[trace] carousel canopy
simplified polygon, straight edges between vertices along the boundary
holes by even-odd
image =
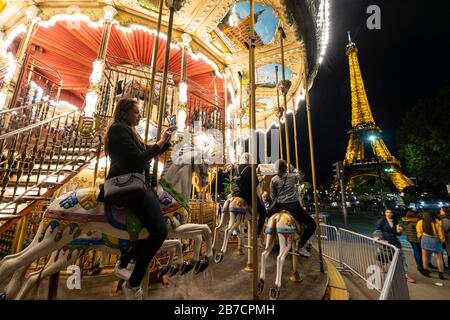
[[[106,0],[102,1],[18,0],[11,3],[2,13],[1,22],[8,36],[16,32],[16,41],[11,42],[10,51],[14,51],[14,44],[18,42],[22,33],[15,31],[26,19],[26,8],[30,5],[36,5],[40,10],[38,18],[40,22],[32,40],[32,50],[37,58],[57,70],[63,80],[62,99],[81,107],[89,84],[89,80],[101,41],[105,5],[113,6],[117,11],[114,21],[107,53],[110,59],[117,57],[121,63],[128,61],[135,65],[150,66],[158,14],[159,0]],[[232,119],[236,119],[249,109],[246,88],[248,81],[248,51],[245,44],[249,42],[249,24],[250,18],[249,1],[220,0],[200,1],[184,0],[180,11],[175,12],[169,71],[175,81],[180,79],[183,35],[188,34],[192,39],[189,45],[189,57],[187,63],[187,78],[209,95],[209,100],[228,109]],[[282,78],[280,33],[278,28],[282,27],[286,35],[284,40],[285,78],[293,83],[288,94],[288,110],[296,109],[304,90],[305,64],[307,68],[308,86],[311,86],[324,53],[328,40],[328,0],[268,0],[255,4],[255,14],[257,86],[256,94],[257,124],[258,128],[267,128],[272,122],[279,123],[274,110],[277,106],[277,96],[276,81]],[[166,43],[165,36],[167,32],[168,10],[164,5],[162,34],[156,63],[158,70],[162,69]],[[243,88],[241,104],[240,75],[242,75]]]

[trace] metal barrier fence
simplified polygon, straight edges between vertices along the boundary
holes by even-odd
[[[382,290],[380,296],[379,300],[408,300],[410,299],[408,287],[404,275],[404,270],[402,264],[400,260],[400,250],[397,249],[395,255],[398,257],[393,257],[398,261],[393,268],[390,269],[386,277],[385,285]]]
[[[320,226],[321,230],[322,250],[322,254],[332,260],[339,264],[338,269],[343,269],[341,253],[342,252],[341,247],[340,236],[339,232],[336,227],[322,224]]]
[[[357,275],[366,282],[368,289],[375,290],[379,293],[379,300],[410,300],[403,264],[401,250],[392,245],[342,228],[338,229],[332,226],[320,224],[321,232],[322,250],[323,255],[339,264],[338,269],[341,271],[349,271]]]

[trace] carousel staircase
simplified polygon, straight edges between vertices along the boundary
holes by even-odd
[[[93,161],[98,153],[100,145],[98,140],[90,136],[83,136],[79,131],[80,116],[78,111],[60,112],[54,107],[55,103],[51,99],[38,103],[25,105],[17,108],[7,109],[0,112],[0,150],[1,154],[0,167],[0,259],[4,256],[19,251],[29,242],[40,220],[42,213],[51,200],[55,192]]]

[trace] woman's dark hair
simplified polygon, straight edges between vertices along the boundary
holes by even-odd
[[[140,135],[136,132],[135,128],[131,126],[129,122],[123,118],[123,113],[129,112],[137,103],[135,99],[129,97],[125,97],[118,100],[114,113],[113,118],[106,132],[104,139],[105,153],[108,154],[108,145],[109,141],[108,137],[111,126],[115,124],[122,124],[130,127],[139,141],[144,144],[144,143]]]
[[[444,212],[445,216],[445,218],[450,219],[450,207],[446,206],[448,207],[444,207],[442,208]]]
[[[435,220],[434,216],[429,212],[425,211],[423,213],[423,231],[427,234],[431,236],[434,236],[434,233],[433,224]]]
[[[280,173],[284,173],[287,172],[287,162],[284,160],[280,159],[279,162],[279,166],[278,170]]]
[[[387,211],[391,211],[393,214],[393,218],[392,218],[395,224],[396,222],[397,224],[398,219],[397,221],[397,216],[395,212],[392,208],[389,207],[385,208],[385,209],[383,213],[383,217],[386,219],[387,219],[386,214]]]

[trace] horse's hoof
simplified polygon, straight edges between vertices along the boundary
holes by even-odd
[[[180,270],[180,268],[178,264],[176,264],[171,266],[168,272],[168,276],[171,277],[177,274]]]
[[[280,294],[280,290],[277,286],[276,288],[272,288],[270,289],[269,298],[272,300],[278,300]]]
[[[201,272],[200,270],[201,270],[202,261],[200,260],[196,262],[194,268],[194,273],[197,274]]]
[[[257,285],[258,290],[258,294],[261,294],[264,288],[264,280],[262,279],[260,279],[258,283],[258,287]]]
[[[185,260],[181,268],[180,275],[183,275],[187,273],[193,269],[193,266],[191,262],[187,262]]]
[[[203,257],[205,258],[196,263],[195,268],[195,273],[197,274],[206,270],[209,264],[209,259],[207,257]]]
[[[217,263],[221,263],[223,259],[223,252],[220,252],[216,254],[215,257],[214,261]]]
[[[159,268],[158,275],[157,274],[158,278],[161,278],[169,271],[170,267],[166,266]]]
[[[1,293],[0,296],[0,300],[6,300],[7,298],[7,297],[6,293]]]
[[[205,256],[203,261],[204,269],[202,270],[205,270],[209,265],[209,258],[206,256]]]

